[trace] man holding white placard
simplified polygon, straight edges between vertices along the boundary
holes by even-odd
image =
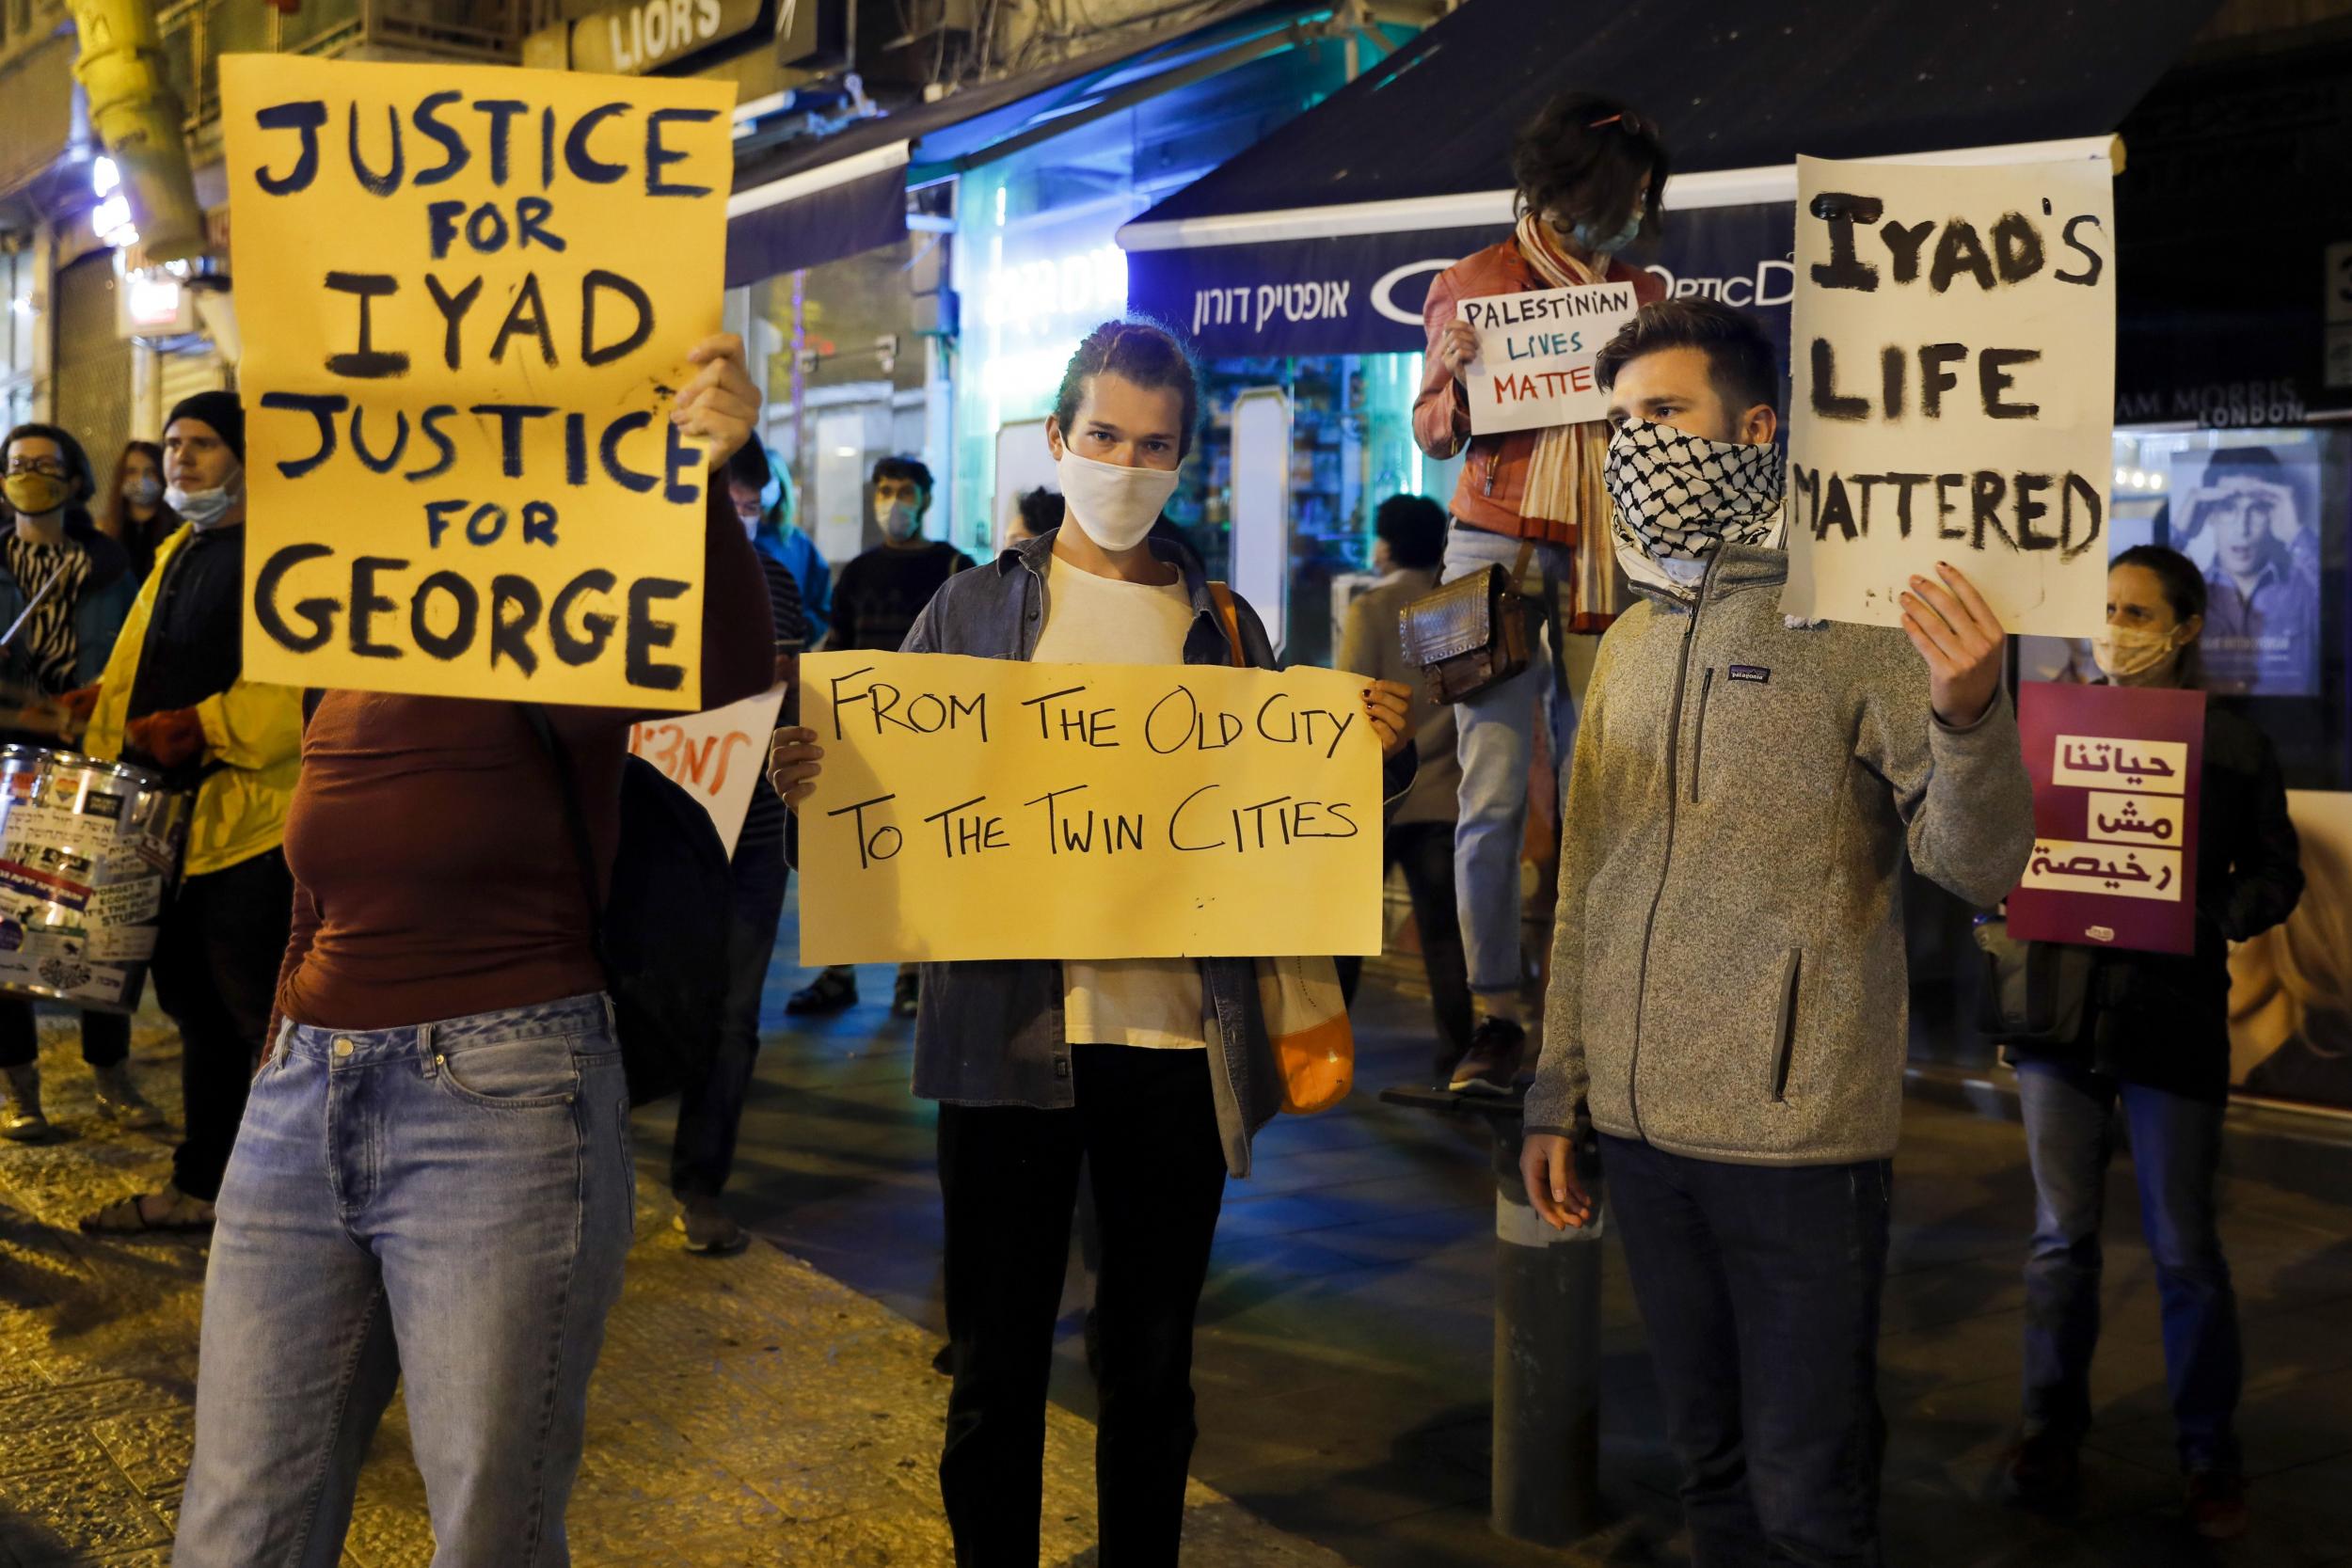
[[[1448,581],[1503,566],[1527,584],[1530,611],[1530,668],[1456,705],[1463,778],[1455,841],[1455,883],[1478,1022],[1452,1086],[1474,1092],[1509,1094],[1525,1051],[1520,864],[1536,711],[1548,713],[1554,758],[1565,761],[1577,723],[1563,634],[1604,630],[1615,608],[1601,469],[1607,436],[1591,358],[1636,305],[1664,297],[1658,277],[1618,258],[1640,235],[1656,231],[1669,158],[1656,124],[1622,104],[1586,92],[1557,97],[1521,131],[1512,156],[1520,217],[1514,236],[1454,263],[1433,282],[1422,313],[1429,344],[1424,379],[1413,409],[1416,440],[1426,454],[1441,461],[1468,451],[1454,493],[1442,576]]]

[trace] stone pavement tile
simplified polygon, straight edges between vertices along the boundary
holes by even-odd
[[[2300,1469],[2321,1461],[2352,1456],[2352,1371],[2340,1370],[2278,1381],[2260,1388],[2249,1388],[2239,1408],[2237,1423],[2247,1474],[2257,1479]],[[2176,1464],[2175,1432],[2169,1413],[2123,1422],[2103,1422],[2088,1436],[2087,1445],[2153,1468],[2169,1468]]]
[[[137,1378],[103,1378],[23,1390],[0,1398],[0,1433],[15,1432],[56,1422],[91,1420],[109,1416],[167,1407],[174,1398],[173,1392]]]
[[[569,1513],[567,1533],[573,1557],[581,1563],[633,1563],[664,1551],[680,1540],[698,1535],[716,1541],[746,1542],[784,1522],[775,1505],[741,1484],[724,1484],[678,1496],[635,1499],[577,1497]]]
[[[72,1421],[60,1421],[33,1426],[15,1425],[0,1428],[0,1478],[71,1467],[103,1466],[109,1462],[104,1449],[86,1427]]]
[[[110,1554],[168,1544],[168,1528],[110,1464],[99,1464],[0,1479],[0,1546],[27,1568],[100,1560]]]
[[[1352,1568],[1424,1568],[1433,1561],[1470,1561],[1486,1568],[1616,1568],[1683,1561],[1686,1554],[1668,1550],[1664,1541],[1673,1529],[1671,1521],[1629,1513],[1612,1504],[1604,1487],[1604,1514],[1611,1521],[1594,1533],[1562,1549],[1543,1547],[1504,1538],[1491,1529],[1486,1501],[1436,1508],[1382,1521],[1378,1528],[1350,1531],[1346,1520],[1336,1524],[1331,1540]]]
[[[88,1425],[91,1433],[128,1480],[143,1493],[151,1497],[184,1484],[193,1444],[193,1410],[184,1404],[167,1408],[99,1418]]]
[[[433,1537],[429,1520],[423,1513],[421,1484],[414,1499],[373,1501],[364,1496],[368,1489],[363,1481],[363,1499],[355,1506],[345,1543],[345,1554],[365,1568],[414,1568],[428,1561],[433,1553]]]

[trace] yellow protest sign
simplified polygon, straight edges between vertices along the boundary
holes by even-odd
[[[847,653],[803,657],[803,717],[825,750],[818,789],[799,809],[803,962],[1377,954],[1381,946],[1382,798],[1380,750],[1363,712],[1361,677],[1327,670],[1248,671],[1218,666],[1059,665],[948,656]]]
[[[245,673],[287,685],[667,709],[698,707],[706,463],[667,417],[690,348],[720,326],[733,85],[495,68],[337,62],[285,55],[228,55],[220,69],[236,277],[244,326],[249,499]]]

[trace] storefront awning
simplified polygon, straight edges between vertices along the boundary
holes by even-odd
[[[740,166],[730,200],[726,281],[730,287],[859,253],[904,238],[906,189],[1075,126],[1151,94],[1292,46],[1331,21],[1336,7],[1327,0],[1226,0],[1175,38],[1149,34],[1037,71],[970,87],[939,100],[863,121],[828,136],[790,141]]]
[[[1660,119],[1677,170],[1662,198],[1672,213],[1660,251],[1644,259],[1676,294],[1705,295],[1787,317],[1795,157],[1934,156],[1967,162],[2092,153],[2217,8],[2217,0],[2081,0],[2067,6],[1925,8],[1869,0],[1799,0],[1731,18],[1718,0],[1617,0],[1612,7],[1563,7],[1554,0],[1472,0],[1362,77],[1122,228],[1131,307],[1189,330],[1213,356],[1418,351],[1424,345],[1419,309],[1433,274],[1503,234],[1513,218],[1507,159],[1515,132],[1554,92],[1580,85],[1612,94]]]

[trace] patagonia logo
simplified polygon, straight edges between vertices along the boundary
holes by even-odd
[[[1767,685],[1771,677],[1771,670],[1767,667],[1733,663],[1728,670],[1729,680]]]

